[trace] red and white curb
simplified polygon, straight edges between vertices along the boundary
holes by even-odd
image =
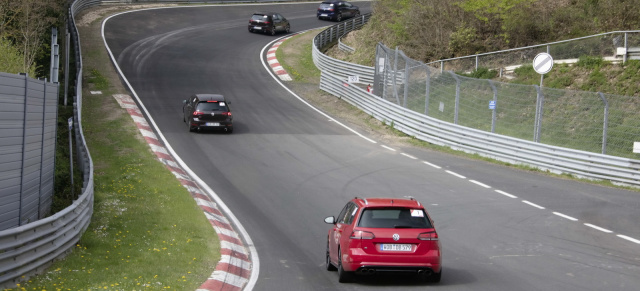
[[[113,96],[122,108],[126,109],[129,114],[133,119],[144,138],[158,158],[175,176],[189,192],[203,211],[216,232],[220,241],[221,249],[221,258],[212,274],[197,290],[202,291],[215,291],[219,290],[230,291],[241,290],[249,280],[252,266],[248,251],[239,236],[223,213],[219,210],[216,203],[212,201],[190,176],[181,168],[152,130],[149,124],[137,105],[129,95],[118,94]]]
[[[296,35],[295,34],[282,39],[275,43],[271,46],[267,53],[267,61],[274,72],[282,81],[292,81],[292,79],[286,71],[280,64],[276,57],[276,52],[279,47],[283,42],[292,37]]]

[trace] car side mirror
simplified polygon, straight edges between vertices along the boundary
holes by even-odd
[[[335,217],[331,216],[327,217],[324,219],[325,223],[330,224],[335,224]]]

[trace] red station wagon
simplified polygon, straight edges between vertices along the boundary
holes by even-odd
[[[423,277],[429,282],[439,282],[442,274],[441,263],[441,248],[439,238],[433,223],[423,205],[413,198],[360,198],[356,197],[347,203],[336,219],[332,216],[325,218],[325,222],[334,226],[328,231],[326,255],[326,269],[330,271],[338,270],[339,282],[349,282],[354,274],[374,274],[378,272],[412,272]]]

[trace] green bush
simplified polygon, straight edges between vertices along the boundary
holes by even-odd
[[[601,67],[604,63],[604,61],[602,57],[587,56],[581,56],[576,64],[579,67],[581,67],[594,70]]]
[[[35,77],[35,65],[25,71],[24,66],[24,58],[19,49],[13,46],[13,44],[8,40],[6,38],[0,37],[0,72],[12,73],[13,74],[24,73],[28,73],[28,76]]]
[[[498,76],[498,72],[495,70],[493,70],[486,68],[481,67],[470,73],[463,73],[459,74],[461,75],[473,78],[482,79],[492,79]]]

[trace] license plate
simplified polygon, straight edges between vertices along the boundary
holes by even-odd
[[[383,251],[411,251],[412,249],[412,245],[410,244],[381,244],[380,246],[380,250]]]
[[[220,126],[220,123],[207,122],[206,124],[205,122],[205,126]]]
[[[254,29],[257,30],[261,30],[261,27],[255,26]]]
[[[321,14],[321,17],[326,17],[329,15],[327,14]]]

